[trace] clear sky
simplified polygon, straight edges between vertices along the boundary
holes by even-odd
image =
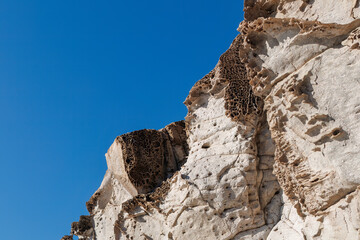
[[[237,33],[236,29],[243,16],[243,2],[239,0],[158,0],[154,1],[144,0],[133,1],[115,0],[94,1],[90,0],[5,0],[0,2],[0,185],[0,239],[5,240],[29,239],[40,240],[59,239],[65,234],[69,234],[71,222],[77,221],[80,215],[87,214],[85,203],[99,186],[106,171],[105,153],[117,135],[144,128],[159,129],[172,122],[184,119],[186,107],[182,104],[193,84],[212,69],[220,56],[228,47]]]

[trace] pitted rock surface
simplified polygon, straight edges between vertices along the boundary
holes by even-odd
[[[100,187],[86,204],[91,216],[82,216],[79,222],[73,224],[71,234],[77,235],[82,239],[116,240],[123,239],[244,239],[294,240],[301,239],[326,240],[344,239],[349,240],[360,239],[360,101],[358,96],[360,91],[360,10],[359,1],[311,0],[244,0],[245,18],[238,28],[240,32],[213,70],[193,86],[184,102],[188,109],[188,113],[184,121],[173,123],[160,130],[141,130],[119,136],[110,147],[106,156],[108,168]],[[62,239],[72,239],[72,235],[67,235]]]

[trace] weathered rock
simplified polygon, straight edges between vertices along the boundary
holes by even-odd
[[[125,134],[116,139],[106,155],[108,168],[101,186],[86,204],[91,216],[82,216],[79,222],[73,224],[71,233],[85,239],[282,239],[360,239],[360,134],[360,101],[358,97],[360,90],[360,14],[359,1],[290,0],[245,0],[245,19],[240,25],[239,34],[212,71],[194,85],[185,101],[188,111],[185,121],[171,124],[160,130],[143,130]]]
[[[320,215],[310,215],[302,216],[298,214],[298,211],[289,200],[285,196],[285,204],[283,210],[281,221],[274,227],[268,238],[272,240],[283,240],[292,239],[296,240],[309,239],[335,239],[354,240],[360,238],[359,230],[360,228],[360,188],[354,192],[349,194],[338,202],[327,209]]]
[[[62,237],[61,240],[73,240],[73,236],[71,235],[66,235]]]
[[[354,197],[351,204],[346,205],[340,204],[344,199],[357,194],[352,192],[360,185],[359,138],[358,131],[359,127],[358,114],[359,99],[356,94],[360,90],[359,75],[358,29],[360,22],[358,14],[359,1],[298,1],[257,1],[257,4],[247,6],[253,9],[268,4],[276,4],[271,7],[272,11],[265,19],[251,13],[249,17],[252,21],[241,23],[239,30],[246,35],[245,50],[242,54],[242,59],[246,64],[248,75],[255,94],[264,98],[264,109],[271,133],[276,145],[274,171],[285,194],[284,199],[285,204],[281,221],[272,231],[268,239],[360,239],[359,219],[353,215],[358,213],[358,198]]]
[[[71,234],[79,236],[80,239],[85,239],[94,237],[93,222],[91,216],[80,216],[80,220],[77,222],[73,222],[71,226]]]
[[[293,18],[314,21],[319,21],[323,23],[337,23],[341,24],[348,23],[356,19],[360,18],[360,12],[359,1],[355,0],[340,0],[336,1],[330,0],[244,0],[245,20],[252,21],[261,17],[266,18],[270,17],[283,18]]]
[[[145,195],[141,194],[123,203],[115,227],[115,239],[127,237],[137,239],[145,236],[151,239],[189,239],[193,238],[220,239],[240,238],[239,232],[249,238],[262,238],[270,232],[271,228],[279,219],[280,196],[278,184],[272,172],[274,148],[266,123],[261,115],[262,103],[260,99],[254,96],[248,82],[244,66],[240,61],[238,52],[243,38],[239,36],[233,43],[229,50],[223,55],[214,70],[195,85],[185,102],[189,110],[186,120],[186,126],[190,151],[186,162],[176,174],[153,192]],[[262,132],[262,138],[258,137],[258,132]],[[261,163],[263,169],[258,169]],[[262,152],[258,154],[258,147]],[[276,193],[277,197],[273,198]]]

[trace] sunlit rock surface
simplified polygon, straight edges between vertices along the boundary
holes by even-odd
[[[81,216],[79,222],[73,222],[70,234],[62,239],[67,240],[76,235],[83,239],[259,239],[350,239],[360,239],[360,55],[360,12],[359,1],[306,0],[245,0],[245,19],[239,26],[239,34],[211,72],[195,84],[184,103],[189,108],[185,121],[173,123],[160,130],[140,130],[117,137],[106,155],[108,169],[100,187],[87,203],[90,216]]]

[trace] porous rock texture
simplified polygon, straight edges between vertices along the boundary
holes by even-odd
[[[188,111],[185,121],[173,123],[160,130],[140,130],[117,137],[106,155],[108,169],[100,187],[87,203],[90,216],[81,216],[79,221],[72,224],[71,235],[64,236],[64,240],[76,235],[81,239],[250,239],[294,240],[301,239],[360,239],[360,98],[360,9],[359,0],[244,0],[245,19],[239,26],[239,34],[211,72],[194,85],[185,101]]]

